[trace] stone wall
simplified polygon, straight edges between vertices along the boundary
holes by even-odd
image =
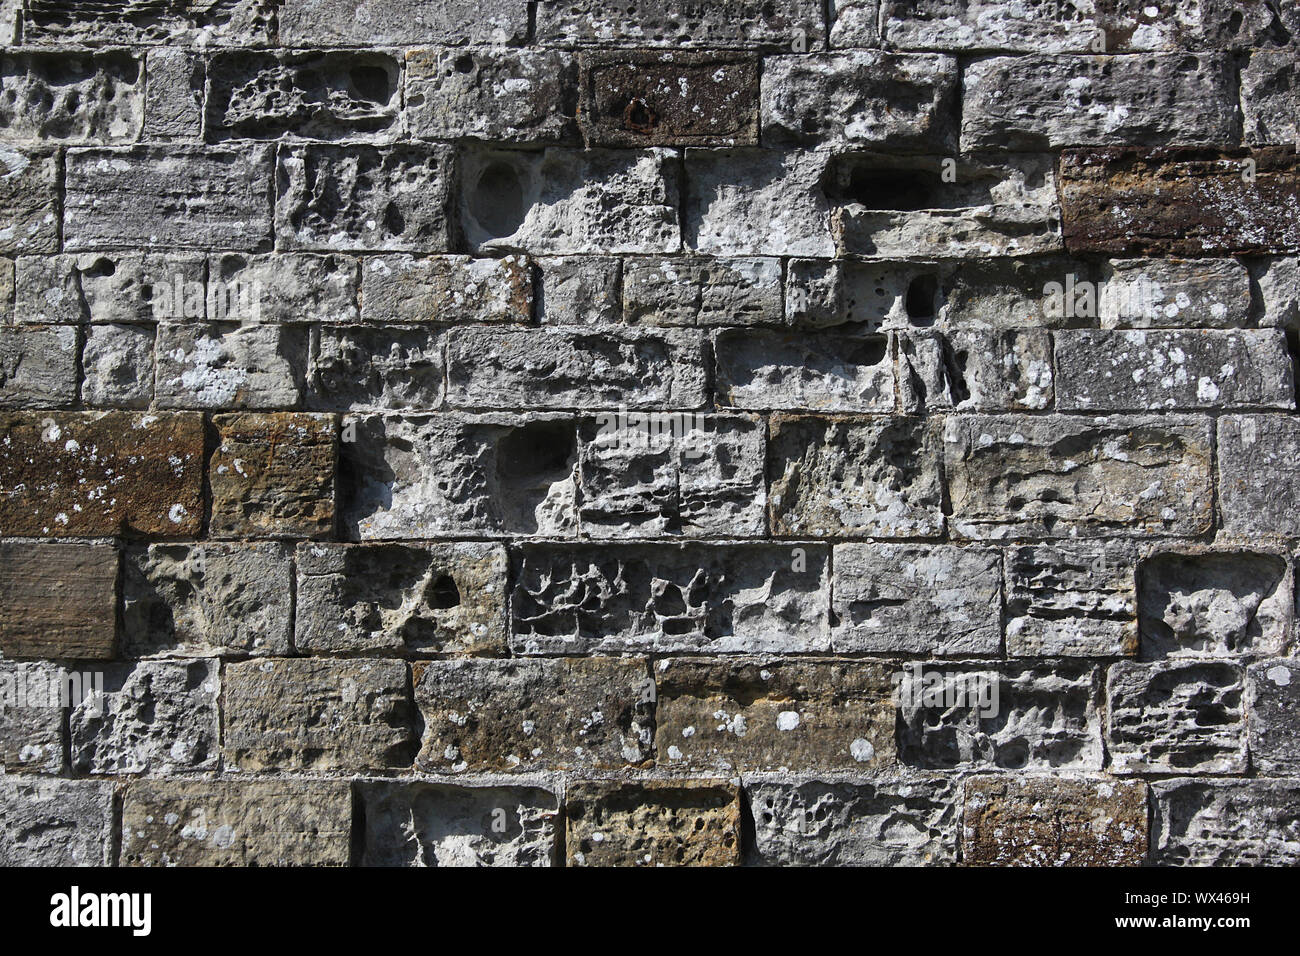
[[[0,862],[139,865],[1172,864],[1300,863],[1300,694],[1295,571],[1300,525],[1298,97],[1300,12],[1291,0],[537,0],[2,0],[0,66]]]

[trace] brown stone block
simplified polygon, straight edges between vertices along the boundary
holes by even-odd
[[[112,546],[103,544],[0,542],[0,648],[7,657],[42,657],[60,659],[106,659],[114,657],[116,630],[116,600],[120,553]]]
[[[718,866],[737,865],[740,852],[740,806],[738,790],[722,781],[658,781],[628,782],[586,782],[569,785],[566,798],[567,866]]]

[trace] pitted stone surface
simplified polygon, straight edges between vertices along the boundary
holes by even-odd
[[[66,677],[63,668],[44,662],[21,663],[0,660],[0,767],[7,776],[26,772],[58,775],[65,770],[65,745],[63,695]]]
[[[640,783],[578,783],[567,788],[565,803],[567,866],[724,866],[739,863],[741,817],[739,792],[722,781],[647,781]]]
[[[1131,656],[1136,653],[1138,600],[1134,583],[1137,550],[1128,541],[1069,542],[1013,547],[1005,552],[1006,606],[1006,652],[1013,657],[1048,656]]]
[[[531,315],[533,281],[526,260],[523,256],[507,256],[500,258],[472,258],[461,256],[440,256],[422,257],[392,255],[365,259],[362,266],[361,317],[366,322],[438,323],[463,324],[497,322],[528,323]]]
[[[111,144],[132,142],[140,133],[144,108],[144,63],[122,50],[102,53],[22,53],[0,56],[0,143],[19,143],[35,139],[50,143],[92,143]]]
[[[1227,780],[1208,778],[1186,778],[1151,783],[1154,811],[1152,819],[1151,858],[1158,865],[1229,866],[1253,865],[1294,866],[1300,861],[1300,814],[1296,813],[1300,781],[1294,778],[1278,780]]]
[[[1221,418],[1218,425],[1218,459],[1220,506],[1224,528],[1231,533],[1252,536],[1257,534],[1294,536],[1300,533],[1300,520],[1291,504],[1300,477],[1297,455],[1300,450],[1300,425],[1294,417],[1281,415],[1229,415]]]
[[[1297,725],[1297,705],[1300,701],[1300,664],[1292,659],[1277,658],[1257,662],[1248,669],[1247,692],[1250,754],[1252,765],[1267,775],[1296,774],[1300,769],[1300,734]]]
[[[112,835],[114,827],[113,786],[106,782],[6,776],[0,779],[0,866],[58,866],[103,867],[111,864]]]

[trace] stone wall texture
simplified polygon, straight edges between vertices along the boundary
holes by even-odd
[[[1300,349],[1300,5],[1278,0],[2,0],[0,21],[0,864],[440,866],[1300,864],[1300,448],[1296,364]]]

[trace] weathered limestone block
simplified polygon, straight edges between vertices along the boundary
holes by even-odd
[[[1134,581],[1137,557],[1135,547],[1124,540],[1018,546],[1005,552],[1006,651],[1009,656],[1119,657],[1135,655],[1138,645],[1136,618],[1138,603]]]
[[[1292,659],[1272,659],[1258,662],[1250,666],[1247,673],[1247,698],[1250,754],[1252,767],[1258,772],[1272,775],[1295,774],[1300,770],[1300,699],[1300,661]]]
[[[325,326],[314,332],[308,383],[307,406],[314,409],[336,411],[365,410],[399,410],[426,411],[438,409],[442,404],[445,367],[441,340],[437,332],[427,327],[419,328],[359,325],[339,327]]]
[[[77,3],[71,13],[66,0],[26,0],[23,11],[23,36],[25,42],[45,44],[71,43],[102,44],[172,43],[180,45],[228,45],[264,44],[270,40],[274,31],[276,0],[230,0],[196,3],[191,0],[130,0],[112,3]]]
[[[388,147],[318,144],[281,150],[278,161],[275,218],[277,246],[283,249],[359,250],[427,252],[446,252],[450,241],[447,205],[452,174],[452,153],[448,146],[408,144]]]
[[[443,0],[433,6],[422,0],[285,0],[278,12],[281,43],[290,46],[355,46],[400,45],[410,43],[440,43],[486,45],[521,45],[528,35],[529,15],[525,5],[515,0]]]
[[[688,330],[628,330],[615,333],[551,329],[529,330],[482,328],[452,329],[447,335],[448,405],[475,408],[608,408],[623,405],[634,408],[698,408],[705,402],[705,376],[702,335]]]
[[[116,646],[116,606],[120,565],[117,549],[110,544],[88,543],[48,543],[9,541],[0,543],[0,648],[6,657],[44,657],[64,659],[112,659]]]
[[[950,153],[955,149],[957,136],[958,70],[955,58],[931,54],[896,54],[867,50],[811,57],[799,55],[765,58],[762,82],[762,116],[764,144],[781,145],[824,143],[916,153]]]
[[[89,413],[23,412],[0,414],[0,533],[18,535],[109,535],[126,532],[167,536],[195,536],[201,527],[204,437],[202,417],[193,413],[148,414],[110,411]]]
[[[130,143],[140,135],[144,111],[144,70],[141,61],[124,50],[98,53],[11,53],[0,57],[0,143]]]
[[[439,139],[469,138],[516,142],[559,142],[577,139],[578,68],[573,55],[561,51],[442,48],[407,50],[404,104],[410,134],[418,138]]]
[[[52,408],[70,406],[77,398],[77,388],[79,340],[76,328],[69,326],[10,326],[0,329],[0,407]]]
[[[957,410],[1043,410],[1053,406],[1054,380],[1051,334],[1042,329],[959,329],[945,333],[930,331],[898,334],[899,385],[902,408],[911,413]]]
[[[548,769],[611,769],[649,765],[653,758],[654,684],[645,661],[632,659],[566,658],[543,660],[493,659],[436,660],[419,666],[422,671],[415,688],[415,699],[424,720],[424,734],[418,759],[419,766],[429,770],[518,772]]]
[[[200,254],[139,253],[107,251],[77,255],[25,256],[17,260],[16,316],[19,322],[61,324],[177,321],[188,319],[202,320],[205,315],[205,263]]]
[[[966,781],[963,826],[963,863],[978,866],[1065,866],[1106,867],[1139,866],[1144,862],[1148,843],[1147,786],[1143,781],[1061,777],[1014,777],[1002,775],[976,777]]]
[[[361,866],[448,867],[496,866],[500,867],[551,866],[556,864],[558,800],[556,794],[540,787],[510,786],[454,786],[422,781],[400,782],[362,782],[357,789],[365,820]]]
[[[1138,616],[1142,658],[1148,660],[1190,657],[1260,656],[1286,653],[1293,616],[1293,582],[1287,561],[1278,555],[1242,550],[1197,550],[1190,552],[1158,552],[1143,559],[1138,568]]]
[[[467,151],[460,156],[460,187],[457,207],[462,235],[471,252],[480,254],[494,250],[515,250],[538,254],[631,253],[671,253],[679,250],[681,237],[678,223],[679,163],[675,152],[660,148],[640,150],[583,150],[552,148],[539,152],[495,150]]]
[[[635,0],[612,7],[597,0],[540,0],[537,12],[537,41],[545,45],[680,47],[731,48],[790,48],[798,41],[809,51],[824,47],[822,11],[815,0],[722,0],[718,2],[684,4],[667,0]]]
[[[1254,261],[1250,276],[1257,285],[1263,308],[1260,324],[1264,326],[1285,328],[1289,330],[1300,330],[1300,259],[1288,257],[1269,257]]]
[[[512,596],[512,647],[517,654],[547,654],[704,652],[708,653],[817,652],[829,650],[827,565],[830,551],[823,545],[755,545],[605,545],[589,546],[527,545],[520,549]]]
[[[1150,861],[1158,865],[1231,866],[1297,866],[1300,862],[1300,780],[1223,780],[1192,778],[1152,782],[1153,807]]]
[[[880,31],[880,0],[838,0],[833,6],[828,8],[828,23],[831,47],[838,49],[857,47],[879,47],[881,38]]]
[[[830,207],[822,187],[827,161],[823,155],[802,151],[743,149],[725,150],[687,149],[685,156],[686,186],[683,217],[684,243],[697,252],[720,256],[779,256],[824,257],[836,254],[830,227]]]
[[[105,670],[103,701],[88,700],[73,708],[69,716],[72,768],[79,774],[143,774],[160,775],[217,769],[219,757],[218,670],[217,661],[199,660],[185,662],[153,661],[111,666]]]
[[[506,555],[502,546],[469,542],[414,545],[358,545],[303,543],[297,549],[297,602],[295,647],[305,653],[389,652],[454,653],[503,656],[507,650],[506,627]]]
[[[213,416],[220,442],[208,468],[212,501],[209,533],[215,537],[329,537],[334,529],[334,477],[338,438],[337,426],[333,416],[286,412],[264,414],[248,413]]]
[[[351,540],[472,536],[536,535],[571,538],[576,532],[576,425],[572,418],[438,414],[419,416],[345,416],[340,448],[340,518],[345,537]]]
[[[1227,415],[1219,419],[1218,436],[1219,505],[1223,529],[1233,534],[1250,537],[1261,534],[1292,537],[1300,535],[1300,514],[1295,507],[1297,490],[1300,486],[1300,422],[1290,415]]]
[[[60,172],[58,158],[53,154],[26,153],[0,146],[0,254],[7,255],[56,252],[59,247],[60,196],[59,191]]]
[[[72,149],[67,152],[63,236],[66,251],[135,247],[170,249],[252,249],[269,244],[271,232],[272,149],[261,145],[236,149],[185,146],[118,149]]]
[[[144,408],[149,406],[154,396],[155,364],[154,360],[155,328],[151,326],[118,324],[86,326],[82,358],[84,378],[82,384],[82,398],[86,405],[95,407]]]
[[[1096,267],[1091,263],[1062,256],[1049,255],[1015,258],[969,259],[939,270],[935,293],[941,304],[930,312],[949,328],[981,327],[1027,329],[1045,329],[1095,326],[1100,306],[1085,301],[1076,304],[1073,297],[1065,294],[1072,284],[1094,289]],[[1052,282],[1062,287],[1060,297],[1052,295]],[[931,294],[932,286],[922,290],[922,299]]]
[[[765,428],[761,419],[749,416],[621,412],[602,413],[579,424],[579,517],[582,535],[589,538],[672,536],[762,537],[766,531]]]
[[[1250,54],[1248,63],[1241,73],[1241,104],[1244,120],[1244,140],[1251,145],[1272,145],[1295,144],[1300,127],[1300,99],[1297,94],[1300,84],[1300,74],[1294,48],[1279,49],[1255,49]]]
[[[205,79],[205,61],[201,54],[175,47],[149,49],[145,58],[146,90],[144,105],[143,138],[150,141],[171,140],[198,141],[202,134]]]
[[[630,147],[647,146],[726,146],[757,145],[758,136],[759,67],[756,59],[733,55],[676,51],[627,53],[606,51],[583,55],[582,96],[579,113],[584,137],[589,144]]]
[[[1039,56],[995,57],[976,61],[964,69],[961,136],[962,151],[987,149],[1040,150],[1083,145],[1163,146],[1172,145],[1234,145],[1241,136],[1235,113],[1235,67],[1227,55],[1178,53],[1137,56]]]
[[[1097,313],[1103,328],[1237,328],[1253,325],[1249,274],[1241,263],[1233,259],[1193,259],[1189,260],[1139,259],[1135,260],[1110,260],[1102,270],[1103,285],[1097,306]]]
[[[1210,427],[1208,420],[1183,416],[1097,418],[1054,415],[1043,417],[1009,416],[954,416],[944,422],[944,467],[952,509],[950,525],[959,536],[973,538],[1106,536],[1117,533],[1147,535],[1194,535],[1207,531],[1211,524]]]
[[[537,315],[541,322],[554,325],[584,325],[615,324],[621,319],[623,307],[621,289],[621,260],[615,257],[568,256],[541,258],[534,260],[541,276],[537,289]]]
[[[127,866],[348,866],[352,817],[352,790],[345,780],[137,780],[128,785],[123,798],[121,864]]]
[[[782,285],[780,260],[776,258],[643,257],[629,260],[624,264],[622,317],[628,324],[654,326],[697,326],[778,324],[782,322]]]
[[[837,254],[890,258],[913,258],[922,249],[926,257],[961,259],[1045,254],[1062,250],[1053,155],[1010,154],[995,158],[895,156],[865,153],[848,153],[833,159],[822,185],[832,207],[831,226]],[[789,254],[805,254],[800,248]]]
[[[378,323],[407,322],[437,322],[461,324],[503,322],[528,325],[532,317],[533,279],[526,258],[521,256],[473,259],[465,256],[434,256],[419,258],[410,256],[394,255],[367,258],[362,265],[361,316],[364,321]]]
[[[1128,331],[1067,330],[1054,333],[1057,374],[1057,407],[1064,411],[1157,411],[1167,409],[1229,409],[1246,407],[1294,408],[1296,389],[1285,335],[1279,330],[1189,331],[1138,330]]]
[[[688,769],[714,772],[874,770],[893,764],[895,711],[887,669],[873,662],[764,660],[726,661],[702,659],[665,659],[654,664],[657,699],[656,714],[657,766],[666,769]]]
[[[308,356],[309,336],[306,327],[274,324],[259,325],[224,323],[162,323],[157,331],[155,391],[159,407],[207,409],[249,408],[253,409],[295,407],[301,400]]]
[[[298,137],[329,140],[396,132],[401,104],[400,64],[392,56],[381,53],[275,53],[242,51],[219,52],[208,61],[205,94],[205,133],[210,142],[228,139],[276,139],[288,133]]]
[[[823,412],[891,412],[896,407],[894,362],[888,337],[742,329],[730,329],[719,332],[714,341],[718,403],[742,408],[765,409],[813,410]]]
[[[350,257],[334,255],[284,254],[253,256],[229,253],[211,256],[208,265],[207,305],[206,314],[211,321],[238,320],[245,322],[346,324],[357,321],[360,313],[357,306],[359,281],[358,263]]]
[[[951,865],[956,861],[960,796],[960,785],[949,777],[878,778],[867,781],[808,780],[745,782],[755,826],[754,863],[771,866],[896,866]]]
[[[104,867],[111,865],[112,837],[114,824],[113,785],[108,782],[15,777],[0,777],[0,867],[54,866]]]
[[[233,655],[284,655],[291,650],[292,562],[288,547],[271,543],[236,544],[204,543],[129,547],[124,553],[122,654],[131,657],[207,657]]]
[[[223,690],[223,759],[226,769],[241,771],[352,771],[409,768],[416,752],[417,738],[407,665],[401,661],[380,660],[278,659],[246,661],[225,666]]]
[[[64,750],[65,740],[61,693],[64,687],[64,672],[62,668],[45,662],[20,663],[0,660],[0,767],[6,775],[28,772],[58,775],[65,770]]]
[[[1032,666],[1009,664],[981,669],[971,665],[921,666],[904,676],[899,692],[899,759],[903,764],[922,768],[1026,771],[1101,770],[1103,757],[1099,708],[1100,671],[1089,662],[1058,661],[1050,665]]]
[[[1203,150],[1149,150],[1115,148],[1065,151],[1060,162],[1062,225],[1066,246],[1073,252],[1100,252],[1105,254],[1197,257],[1300,251],[1300,219],[1293,215],[1291,201],[1300,186],[1295,151],[1285,148],[1262,148],[1249,153],[1226,154]]]
[[[811,417],[773,415],[769,421],[768,470],[772,532],[778,536],[927,537],[940,535],[944,527],[939,462],[941,453],[937,421],[917,418],[847,417]]]
[[[839,326],[859,326],[866,331],[933,324],[939,306],[938,267],[931,264],[910,262],[793,259],[788,262],[785,298],[785,322],[796,328],[818,329]]]
[[[1052,0],[883,0],[883,29],[890,46],[901,49],[1006,50],[1032,53],[1090,53],[1233,48],[1262,42],[1274,29],[1269,7],[1249,0],[1207,0],[1194,4],[1175,3],[1162,7],[1141,0],[1102,4],[1059,3]],[[839,21],[831,31],[836,46],[846,45]],[[853,5],[874,4],[874,0],[849,0]]]
[[[739,864],[741,847],[741,816],[739,791],[725,782],[648,780],[628,783],[610,782],[575,783],[567,787],[565,801],[567,866],[726,866]]]
[[[859,543],[835,546],[832,611],[836,624],[832,632],[832,649],[838,652],[922,653],[937,656],[997,656],[1001,650],[1002,574],[1000,553],[994,550],[968,549],[946,545],[924,546]]]
[[[1208,661],[1164,661],[1152,663],[1120,662],[1110,667],[1107,682],[1108,709],[1106,735],[1112,770],[1117,773],[1245,773],[1247,744],[1244,670],[1234,663]]]

